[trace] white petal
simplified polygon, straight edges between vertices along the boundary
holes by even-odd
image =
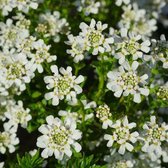
[[[73,145],[76,151],[76,152],[80,152],[82,148],[80,144],[76,142],[73,144]]]
[[[56,74],[54,75],[58,75],[58,67],[56,65],[52,65],[51,67],[51,71],[54,73]]]
[[[129,143],[126,143],[126,147],[128,151],[132,151],[134,147]]]
[[[59,104],[59,100],[57,96],[54,96],[52,100],[52,105],[57,106]]]
[[[44,158],[48,158],[48,149],[47,148],[43,150],[41,154],[42,157]]]
[[[79,84],[84,81],[84,77],[81,75],[80,75],[75,79],[75,83],[78,84]]]
[[[114,93],[115,98],[116,97],[120,97],[123,91],[124,90],[118,90],[118,91]]]
[[[132,64],[132,68],[134,71],[138,68],[139,64],[137,61],[134,61]]]
[[[118,151],[122,156],[125,152],[125,145],[121,145]]]
[[[137,103],[140,103],[141,101],[141,97],[139,93],[136,93],[134,96],[134,97],[133,101]]]
[[[140,93],[143,95],[148,96],[149,94],[149,89],[141,88],[139,88]]]
[[[123,37],[127,37],[127,32],[129,31],[125,28],[121,28],[120,30],[122,38]]]

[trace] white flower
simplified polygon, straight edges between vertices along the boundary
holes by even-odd
[[[84,108],[85,109],[96,108],[96,106],[97,106],[95,101],[90,101],[92,102],[87,103],[87,100],[81,100],[82,104],[83,102]]]
[[[162,86],[160,86],[157,92],[157,97],[160,99],[164,100],[168,100],[168,82]]]
[[[123,2],[126,6],[127,5],[130,3],[130,0],[116,0],[115,4],[118,6],[121,6]]]
[[[43,68],[42,63],[46,61],[47,62],[49,63],[56,60],[57,57],[54,55],[50,55],[49,51],[50,47],[50,46],[45,45],[44,41],[43,40],[39,40],[34,42],[33,41],[32,47],[36,50],[35,54],[31,54],[28,56],[32,59],[31,60],[29,63],[31,65],[29,65],[33,71],[33,72],[37,69],[39,73],[42,73],[43,72]]]
[[[30,121],[32,118],[30,114],[29,115],[30,109],[26,108],[28,109],[24,109],[23,104],[23,102],[22,101],[18,101],[18,102],[19,103],[15,104],[8,109],[6,113],[5,111],[5,116],[8,120],[9,118],[9,121],[7,123],[12,126],[12,125],[16,125],[21,124],[22,127],[25,128],[27,127],[28,121]]]
[[[142,43],[140,42],[141,38],[141,36],[140,35],[136,35],[132,32],[129,32],[128,34],[128,30],[125,28],[121,28],[120,31],[121,37],[117,37],[116,42],[114,44],[115,51],[113,51],[114,53],[115,58],[119,59],[119,63],[121,64],[125,62],[125,58],[133,58],[133,60],[137,60],[138,58],[142,58],[143,54],[144,53],[142,52],[147,53],[150,51],[150,41],[148,40],[143,41]]]
[[[145,87],[146,81],[144,80],[148,79],[148,75],[146,74],[145,74],[142,76],[138,76],[136,70],[138,67],[139,63],[136,61],[135,60],[132,64],[131,68],[130,65],[126,63],[119,67],[120,68],[116,71],[109,71],[107,75],[109,79],[107,84],[107,88],[112,91],[115,92],[114,95],[116,97],[121,97],[122,93],[124,97],[125,96],[128,96],[129,94],[134,95],[134,97],[133,101],[137,103],[139,103],[141,102],[141,98],[140,94],[147,96],[149,95],[149,89],[148,89]]]
[[[0,168],[4,168],[4,162],[0,162]]]
[[[162,34],[160,37],[160,40],[158,40],[152,39],[151,42],[152,42],[151,51],[149,55],[145,55],[144,58],[145,61],[151,61],[152,63],[153,64],[157,62],[157,61],[161,61],[163,64],[163,68],[168,69],[168,42],[166,40],[165,35]]]
[[[37,1],[38,3],[38,0],[14,0],[15,7],[17,7],[19,11],[24,11],[22,12],[28,13],[29,9],[29,8],[36,9],[37,9],[38,5]]]
[[[47,85],[47,89],[52,89],[54,90],[50,92],[45,94],[45,98],[48,100],[52,99],[52,103],[55,107],[56,106],[59,104],[59,100],[66,98],[67,101],[70,102],[76,103],[77,102],[76,95],[81,93],[82,92],[82,88],[79,85],[80,83],[84,81],[84,77],[81,75],[78,77],[72,75],[72,68],[68,66],[67,69],[62,68],[62,67],[59,69],[60,73],[59,75],[58,68],[56,65],[52,65],[54,66],[51,66],[51,71],[55,74],[52,76],[46,76],[44,79],[44,80]]]
[[[68,121],[69,120],[72,122],[77,122],[81,123],[81,115],[79,113],[75,112],[68,111],[62,110],[61,109],[58,113],[58,115],[64,117],[64,119]]]
[[[0,3],[0,9],[2,9],[2,14],[5,16],[9,14],[9,12],[10,12],[15,8],[16,8],[20,11],[27,13],[29,10],[29,8],[36,9],[37,9],[38,5],[38,0],[2,0]]]
[[[38,149],[34,149],[34,150],[29,151],[29,154],[33,157],[35,154],[36,156],[37,150]]]
[[[126,115],[122,120],[117,120],[116,123],[111,126],[114,130],[112,135],[106,134],[104,135],[104,139],[107,140],[108,140],[107,147],[112,147],[115,142],[120,146],[118,152],[123,155],[124,154],[126,149],[131,152],[134,148],[130,142],[134,143],[136,142],[139,135],[139,133],[135,131],[136,132],[130,133],[130,129],[136,127],[136,123],[128,123],[128,120]]]
[[[80,3],[76,3],[78,7],[78,11],[84,11],[85,15],[87,16],[91,14],[97,14],[99,10],[101,4],[99,3],[101,2],[95,2],[95,0],[89,1],[91,0],[80,0],[81,2]]]
[[[60,40],[60,34],[65,34],[69,32],[69,24],[65,18],[60,18],[60,12],[58,11],[54,11],[52,15],[51,12],[46,12],[45,14],[41,14],[39,18],[39,23],[36,29],[36,30],[38,33],[42,33],[44,36],[45,37],[52,37],[54,41],[55,42],[59,42]]]
[[[167,141],[168,133],[168,125],[167,125],[164,123],[163,123],[159,126],[160,125],[156,124],[156,118],[155,116],[151,116],[150,118],[150,122],[148,122],[145,124],[143,126],[144,131],[145,131],[143,136],[144,144],[142,148],[142,151],[147,152],[153,161],[154,161],[159,157],[161,156],[162,152],[162,146],[161,148],[162,142]]]
[[[110,111],[110,108],[105,104],[103,105],[98,106],[98,108],[96,110],[96,117],[103,123],[102,126],[103,129],[107,129],[107,128],[112,126],[112,120],[110,119],[112,115]]]
[[[13,8],[13,5],[11,4],[11,0],[2,0],[0,3],[0,10],[2,10],[2,15],[7,16],[9,12],[11,12]]]
[[[84,39],[80,36],[76,36],[76,37],[72,35],[68,35],[69,42],[68,40],[66,43],[66,44],[71,45],[71,49],[68,49],[67,52],[69,54],[73,57],[74,57],[74,62],[77,63],[82,60],[84,59],[84,51],[86,50],[86,46],[84,42]]]
[[[4,48],[14,47],[17,43],[21,43],[23,39],[27,38],[29,35],[29,33],[27,29],[21,28],[17,26],[16,27],[13,23],[13,20],[9,19],[7,19],[6,24],[2,22],[0,22],[0,46]]]
[[[160,39],[161,40],[157,42],[157,47],[159,48],[154,48],[159,50],[157,51],[156,51],[158,55],[159,60],[162,61],[163,65],[163,68],[168,69],[168,41],[166,41],[166,39],[164,35],[161,35]]]
[[[128,153],[128,152],[123,155],[121,155],[118,153],[116,153],[116,149],[110,149],[110,155],[105,155],[104,160],[106,163],[107,161],[107,167],[110,168],[131,168],[135,167],[136,159],[135,161],[134,157],[132,153]]]
[[[19,142],[19,140],[16,136],[16,128],[14,125],[13,127],[9,126],[6,122],[4,125],[4,131],[2,132],[0,132],[0,153],[4,154],[5,153],[6,153],[7,148],[9,149],[9,153],[13,153],[15,150],[15,144],[16,146]]]
[[[0,82],[4,82],[5,84],[4,88],[8,89],[14,86],[18,88],[19,88],[20,91],[22,91],[26,89],[25,83],[29,83],[34,76],[34,74],[31,69],[31,67],[28,67],[28,62],[29,62],[27,58],[24,54],[15,54],[14,52],[12,56],[12,53],[10,53],[5,56],[7,56],[5,61],[3,63],[3,67],[0,67],[0,71],[2,74],[0,77]]]
[[[55,118],[51,115],[46,118],[47,124],[43,124],[39,129],[39,130],[43,135],[38,138],[37,141],[37,146],[44,149],[41,155],[42,155],[43,158],[48,158],[48,157],[53,155],[54,154],[56,159],[61,160],[63,159],[64,155],[65,155],[70,158],[72,154],[72,152],[71,148],[73,147],[76,151],[76,152],[80,152],[81,148],[81,145],[77,142],[75,142],[81,138],[81,133],[80,131],[76,129],[76,123],[74,122],[67,122],[65,119],[63,123],[59,118]]]
[[[108,25],[106,24],[102,24],[99,20],[96,24],[96,22],[93,18],[89,26],[85,23],[83,21],[80,25],[80,29],[83,31],[79,34],[84,38],[84,43],[86,43],[87,47],[86,49],[89,51],[89,50],[93,49],[92,53],[93,55],[97,55],[100,51],[100,53],[109,52],[111,50],[110,45],[111,44],[113,43],[113,38],[111,37],[107,38],[102,34],[103,30],[105,30],[106,29]]]
[[[119,27],[122,28],[126,28],[131,31],[138,35],[140,35],[139,34],[143,36],[143,40],[144,39],[147,37],[151,36],[152,32],[156,30],[157,29],[156,22],[157,24],[156,19],[152,18],[151,17],[151,13],[146,13],[148,12],[144,9],[139,9],[137,3],[132,4],[134,5],[123,6],[123,9],[124,11],[121,17],[123,17],[122,18],[119,23]]]

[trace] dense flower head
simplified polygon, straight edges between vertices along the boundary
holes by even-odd
[[[80,131],[76,129],[76,123],[74,122],[68,122],[66,119],[63,123],[59,118],[56,117],[55,119],[53,116],[49,116],[46,118],[47,124],[43,124],[39,129],[39,131],[44,135],[40,136],[37,140],[37,146],[44,149],[42,153],[42,157],[47,158],[50,156],[52,156],[54,154],[56,159],[61,160],[63,159],[64,155],[68,156],[70,158],[72,154],[72,149],[71,151],[72,145],[76,151],[77,152],[81,151],[81,147],[79,143],[77,142],[75,142],[81,138],[81,133]]]
[[[158,61],[161,61],[163,64],[163,68],[168,69],[168,42],[166,40],[165,35],[161,35],[160,38],[160,40],[157,40],[153,39],[152,41],[151,52],[149,56],[146,56],[146,60],[148,61],[149,60],[153,62],[151,63],[154,63]]]
[[[112,115],[110,111],[110,108],[105,104],[103,105],[101,105],[97,107],[96,112],[96,116],[100,121],[101,122],[103,123],[102,127],[103,129],[107,129],[107,127],[112,125],[112,121],[110,119]]]
[[[118,70],[116,70],[108,72],[107,76],[109,80],[108,79],[107,87],[108,89],[113,91],[115,97],[121,97],[122,93],[124,97],[125,96],[128,96],[129,94],[134,95],[134,97],[133,101],[137,103],[139,103],[141,102],[141,98],[140,94],[147,96],[149,95],[149,89],[148,89],[145,87],[146,83],[146,79],[148,79],[148,75],[146,74],[139,76],[138,77],[137,70],[139,63],[136,61],[134,61],[131,66],[128,64],[127,63],[122,66],[120,66]]]
[[[124,154],[126,149],[131,152],[134,148],[132,144],[130,142],[134,143],[136,142],[139,135],[138,131],[137,133],[136,131],[131,133],[130,130],[135,127],[136,127],[136,123],[128,123],[128,120],[126,115],[123,119],[117,120],[111,127],[115,130],[112,133],[112,135],[108,134],[105,134],[104,137],[105,140],[108,140],[107,147],[112,147],[113,145],[113,143],[117,143],[119,145],[119,149],[118,152],[123,155]]]
[[[156,122],[156,118],[155,116],[151,116],[150,118],[150,122],[145,123],[143,126],[144,132],[145,130],[143,137],[142,137],[144,140],[144,144],[141,151],[148,152],[151,157],[152,160],[155,160],[157,157],[162,155],[162,146],[161,148],[162,142],[167,141],[168,131],[168,125],[165,124],[167,123],[163,123],[160,125],[159,126]]]
[[[134,5],[123,6],[123,11],[124,11],[122,15],[122,19],[120,20],[119,25],[120,28],[124,28],[124,27],[131,31],[132,31],[138,35],[139,34],[141,34],[145,39],[147,36],[151,36],[152,32],[156,30],[157,29],[156,24],[156,19],[154,18],[150,18],[150,15],[148,15],[145,9],[139,9],[136,3],[132,4]]]
[[[103,33],[103,31],[109,26],[106,24],[102,24],[99,20],[96,24],[96,20],[92,19],[90,25],[85,24],[87,23],[82,22],[79,27],[81,30],[81,31],[78,36],[69,35],[68,37],[69,41],[65,42],[69,45],[71,45],[71,49],[68,49],[67,52],[69,55],[70,53],[73,58],[74,56],[74,62],[78,63],[79,61],[83,60],[86,52],[90,52],[94,55],[98,55],[100,53],[109,52],[111,51],[111,47],[110,46],[113,42],[114,41],[113,37],[106,37]]]
[[[137,60],[138,58],[142,58],[143,54],[144,53],[148,53],[150,50],[150,42],[149,40],[145,40],[141,42],[140,42],[142,39],[141,35],[136,35],[132,32],[127,32],[129,31],[125,28],[122,28],[120,31],[120,33],[121,35],[117,37],[116,35],[116,39],[114,45],[114,51],[112,51],[112,55],[114,53],[115,58],[119,59],[119,64],[120,64],[124,63],[126,58],[128,59],[130,56],[133,60]]]
[[[167,0],[66,0],[0,0],[0,168],[17,167],[77,167],[138,168],[159,168],[166,167],[168,162],[168,80],[168,43],[166,39],[168,24],[167,17]],[[36,147],[31,148],[36,141]]]
[[[12,127],[5,123],[4,126],[4,131],[2,132],[0,132],[0,153],[2,154],[6,153],[8,147],[9,153],[13,153],[15,150],[15,146],[19,143],[19,139],[16,136],[16,128],[17,127],[13,126]]]
[[[53,14],[50,12],[46,12],[45,14],[41,14],[39,17],[39,23],[36,29],[37,32],[41,34],[45,37],[52,37],[54,41],[55,42],[59,42],[60,40],[60,36],[61,32],[63,34],[64,32],[64,34],[68,33],[69,29],[69,24],[65,18],[60,18],[60,12],[58,11],[54,11]]]
[[[9,14],[9,12],[10,12],[15,8],[16,8],[20,11],[27,13],[28,13],[29,9],[29,8],[36,9],[37,9],[38,5],[38,0],[2,0],[0,6],[0,10],[2,10],[2,14],[5,16]]]
[[[45,94],[45,98],[48,100],[52,99],[52,103],[55,107],[56,106],[59,104],[59,100],[66,98],[67,101],[76,103],[77,102],[76,95],[81,93],[82,92],[82,88],[79,85],[80,83],[84,81],[84,77],[81,75],[77,77],[72,75],[72,69],[71,67],[67,67],[67,69],[65,69],[61,67],[58,72],[58,68],[56,65],[52,65],[54,66],[51,66],[51,71],[55,74],[52,76],[46,76],[44,79],[44,80],[47,85],[47,89],[52,89],[54,90],[50,92]],[[60,70],[60,75],[59,73]]]
[[[1,68],[0,66],[1,76],[0,78],[2,83],[5,83],[4,87],[6,88],[4,89],[9,89],[10,87],[15,86],[21,91],[25,90],[26,88],[25,84],[30,82],[30,81],[34,76],[34,74],[30,67],[28,67],[28,61],[27,57],[23,54],[15,54],[17,55],[10,53],[9,52],[6,56],[6,58],[3,62],[3,66]]]
[[[85,15],[96,14],[99,12],[99,7],[100,9],[101,3],[99,1],[93,0],[92,1],[88,0],[77,0],[76,3],[76,4],[78,7],[78,11],[83,11]]]
[[[8,124],[13,126],[14,125],[18,126],[16,125],[21,124],[22,127],[25,128],[27,127],[28,121],[30,121],[32,118],[30,114],[29,115],[30,109],[26,108],[28,109],[24,109],[23,107],[23,103],[22,101],[18,101],[18,103],[16,104],[11,105],[9,109],[7,109],[7,110],[4,115],[5,115],[5,116],[9,121],[7,122]]]
[[[121,6],[123,4],[128,5],[130,2],[130,0],[116,0],[115,4],[118,6]]]
[[[158,98],[164,100],[168,100],[168,83],[167,83],[164,85],[159,87],[157,91],[157,93],[156,93]]]

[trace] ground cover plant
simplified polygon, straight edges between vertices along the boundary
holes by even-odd
[[[168,34],[168,19],[168,5],[166,0],[41,0],[0,0],[0,168],[38,168],[42,167],[51,168],[167,168],[168,162],[168,43],[166,39]]]

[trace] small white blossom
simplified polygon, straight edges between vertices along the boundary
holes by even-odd
[[[121,6],[123,2],[126,6],[127,5],[130,4],[130,0],[116,0],[115,4],[118,6]]]
[[[36,51],[36,53],[34,54],[30,54],[29,56],[31,59],[30,63],[29,61],[29,66],[30,66],[33,72],[37,69],[39,73],[42,73],[43,72],[43,68],[42,63],[46,61],[47,62],[49,63],[56,60],[57,57],[54,55],[50,55],[49,51],[50,47],[51,46],[47,46],[44,42],[43,40],[39,40],[34,42],[33,42],[32,46]]]
[[[107,129],[107,128],[112,126],[112,120],[110,119],[112,115],[110,111],[110,108],[105,104],[103,105],[101,105],[97,107],[96,112],[96,117],[103,123],[102,126],[103,129]]]
[[[125,58],[133,58],[133,60],[137,60],[138,58],[142,58],[143,54],[144,53],[148,53],[150,50],[150,41],[148,40],[144,40],[146,41],[140,42],[140,41],[142,37],[140,35],[136,35],[132,32],[127,32],[129,31],[125,28],[121,28],[120,31],[121,37],[119,37],[117,38],[115,43],[114,44],[115,51],[113,51],[114,53],[115,58],[119,59],[119,63],[121,64],[125,62]]]
[[[142,148],[142,151],[147,152],[150,156],[153,161],[154,161],[159,157],[161,156],[162,152],[162,146],[161,148],[162,142],[167,141],[168,133],[168,125],[167,125],[164,123],[163,123],[159,126],[156,122],[156,118],[155,116],[151,116],[150,118],[150,122],[147,122],[147,123],[143,125],[144,133],[143,137],[141,138],[144,140],[144,144]]]
[[[36,9],[37,9],[38,5],[37,1],[38,3],[38,0],[14,0],[15,7],[17,7],[19,11],[24,11],[22,12],[28,13],[29,9],[29,8]]]
[[[87,16],[91,14],[97,14],[99,10],[101,4],[99,3],[101,2],[96,2],[95,0],[89,1],[91,0],[78,0],[76,3],[78,7],[78,11],[84,11],[85,15]]]
[[[53,155],[54,154],[56,159],[61,160],[63,159],[64,155],[65,155],[70,158],[72,154],[72,152],[71,148],[73,147],[76,151],[76,152],[80,152],[81,148],[81,145],[77,142],[75,142],[81,138],[81,133],[80,131],[76,129],[76,123],[74,122],[67,122],[65,119],[63,123],[59,118],[55,118],[51,115],[46,118],[47,124],[42,124],[44,125],[40,126],[39,130],[43,135],[38,138],[37,141],[37,146],[44,149],[41,154],[43,158],[48,158],[48,157]]]
[[[0,71],[2,74],[0,77],[0,82],[4,82],[5,84],[5,89],[8,89],[14,86],[18,88],[19,88],[20,92],[21,91],[25,90],[26,88],[25,84],[30,82],[33,77],[34,77],[34,73],[32,72],[31,67],[28,67],[28,64],[29,62],[27,58],[24,54],[20,53],[21,54],[15,54],[15,52],[12,56],[12,53],[9,53],[6,58],[6,59],[3,63],[3,67],[0,67]]]
[[[157,92],[158,93],[156,93],[158,98],[164,100],[168,100],[168,82],[162,86],[160,86]]]
[[[84,39],[85,44],[86,42],[87,48],[86,48],[89,52],[89,50],[93,49],[92,53],[93,55],[97,55],[100,51],[100,53],[109,52],[111,50],[110,45],[111,44],[113,43],[114,39],[111,37],[107,38],[102,34],[103,30],[104,30],[109,26],[106,24],[102,24],[99,20],[96,24],[96,22],[93,18],[89,26],[86,23],[82,22],[79,27],[83,31],[80,34]]]
[[[121,119],[116,121],[116,123],[111,126],[114,130],[112,135],[106,134],[104,135],[104,139],[107,140],[108,140],[107,147],[112,147],[115,142],[120,146],[118,152],[119,153],[123,155],[124,154],[126,149],[131,152],[134,148],[132,144],[130,142],[134,143],[136,142],[139,135],[139,133],[135,131],[136,132],[131,133],[130,130],[135,127],[136,127],[136,123],[128,123],[128,120],[126,115],[121,121]]]
[[[138,76],[136,69],[137,69],[139,64],[137,61],[133,61],[131,68],[129,64],[126,64],[126,63],[119,67],[118,70],[110,71],[107,75],[109,79],[107,84],[107,88],[112,91],[115,92],[114,95],[116,97],[121,97],[122,93],[124,95],[122,96],[127,96],[130,94],[134,96],[133,102],[140,103],[141,101],[141,94],[145,96],[148,96],[149,94],[149,88],[148,90],[145,86],[146,82],[146,78],[147,80],[149,75],[145,74],[142,76]]]
[[[69,32],[69,24],[65,18],[60,18],[60,12],[58,11],[54,11],[52,15],[50,12],[46,12],[45,14],[41,14],[39,18],[39,23],[36,29],[37,32],[43,34],[45,38],[46,37],[52,37],[54,41],[55,42],[59,42],[60,40],[60,33],[65,34]]]
[[[15,104],[8,109],[6,113],[5,111],[5,116],[9,121],[7,123],[12,126],[15,125],[21,124],[22,127],[25,128],[27,127],[28,121],[30,121],[32,118],[30,114],[29,115],[30,109],[26,108],[28,109],[24,109],[23,104],[23,102],[22,101],[18,101],[18,102],[19,103]]]
[[[16,146],[19,142],[19,140],[16,136],[16,127],[12,126],[14,127],[9,126],[6,122],[4,125],[4,131],[2,132],[0,132],[0,153],[2,154],[6,153],[7,148],[9,149],[9,153],[13,153],[15,150],[15,144]]]
[[[52,89],[54,90],[50,92],[45,94],[45,98],[48,100],[52,99],[52,103],[55,107],[56,106],[59,104],[59,101],[64,99],[65,97],[67,101],[70,102],[76,103],[77,101],[76,95],[81,93],[82,92],[82,88],[79,85],[80,83],[84,81],[84,77],[81,75],[78,77],[72,75],[72,68],[68,66],[66,69],[65,69],[61,67],[58,72],[58,68],[56,65],[52,65],[54,66],[51,66],[51,71],[55,74],[52,76],[46,76],[44,79],[44,80],[47,85],[47,89]],[[60,75],[59,73],[60,70]]]
[[[29,33],[27,29],[21,28],[17,26],[16,27],[13,23],[13,20],[11,19],[7,19],[6,23],[0,22],[0,46],[4,48],[14,47],[17,43],[21,43],[23,39],[27,38],[29,35]]]
[[[37,9],[38,5],[38,0],[2,0],[0,3],[0,10],[2,10],[2,15],[7,16],[9,13],[10,12],[14,9],[16,8],[20,11],[27,13],[28,13],[28,12],[30,8],[35,9]]]
[[[4,168],[4,162],[0,162],[0,168]]]
[[[72,35],[68,35],[68,39],[70,40],[65,43],[71,46],[71,49],[68,49],[67,52],[69,54],[74,58],[74,62],[77,63],[82,60],[84,59],[84,53],[86,49],[86,44],[85,46],[84,39],[80,36],[76,36],[76,37]]]
[[[156,23],[157,23],[155,18],[151,18],[151,17],[150,13],[146,13],[148,12],[144,9],[139,9],[137,4],[135,2],[133,5],[123,6],[123,9],[124,11],[121,17],[123,17],[122,18],[118,24],[120,28],[126,28],[130,31],[134,32],[135,34],[139,35],[139,34],[143,36],[143,38],[145,38],[151,36],[152,32],[156,30],[157,28]]]

